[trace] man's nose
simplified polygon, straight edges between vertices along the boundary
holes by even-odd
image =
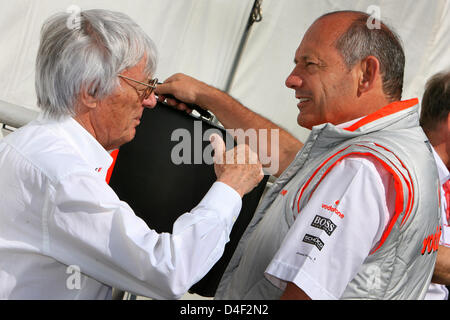
[[[297,88],[302,86],[303,81],[299,74],[295,74],[293,71],[287,78],[285,82],[286,87],[293,89]]]
[[[142,105],[145,107],[150,108],[154,108],[156,106],[157,102],[156,97],[154,93],[152,93],[148,98],[143,100]]]

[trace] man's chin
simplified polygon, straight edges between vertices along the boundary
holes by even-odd
[[[133,128],[129,133],[129,134],[120,138],[115,141],[109,146],[108,150],[111,150],[116,149],[125,144],[131,141],[135,138],[136,130]]]
[[[301,116],[301,114],[299,114],[297,118],[297,123],[302,127],[311,130],[313,126],[311,123],[311,121],[308,121],[307,117]]]
[[[132,128],[130,132],[128,137],[124,140],[127,140],[123,143],[127,143],[131,141],[135,138],[136,133],[136,129],[134,128]]]

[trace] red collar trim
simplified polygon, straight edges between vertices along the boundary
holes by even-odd
[[[405,109],[409,108],[418,104],[419,102],[418,98],[414,98],[409,100],[401,101],[397,101],[392,103],[361,119],[352,125],[343,129],[352,132],[365,125],[369,123],[384,117],[395,113]]]

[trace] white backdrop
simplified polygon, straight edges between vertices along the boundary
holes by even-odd
[[[34,65],[42,22],[52,13],[65,10],[72,4],[77,5],[82,9],[103,8],[121,11],[135,19],[154,40],[159,50],[159,62],[157,75],[162,81],[174,72],[184,72],[220,88],[224,89],[238,46],[253,4],[253,0],[130,0],[126,1],[112,0],[0,0],[0,96],[1,100],[35,110]],[[308,26],[319,16],[330,11],[347,9],[365,11],[372,5],[379,6],[381,19],[393,27],[402,38],[406,54],[405,88],[403,98],[421,97],[426,80],[434,73],[450,67],[450,0],[262,0],[262,22],[254,24],[231,87],[230,93],[253,110],[269,118],[304,141],[308,131],[297,126],[296,119],[298,111],[293,91],[283,85],[293,66],[294,52]]]
[[[221,88],[225,86],[232,63],[253,4],[253,0],[129,0],[125,1],[113,0],[0,0],[0,75],[0,100],[23,106],[36,110],[36,96],[34,90],[34,64],[39,42],[40,28],[45,19],[54,13],[67,10],[71,5],[77,5],[83,10],[94,8],[110,9],[124,12],[134,19],[150,36],[155,42],[159,52],[158,77],[162,81],[175,72],[185,72]]]

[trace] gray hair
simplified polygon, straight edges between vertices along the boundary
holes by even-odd
[[[450,69],[436,74],[429,79],[426,84],[422,100],[420,120],[420,124],[423,128],[423,129],[427,134],[433,131],[441,121],[446,120],[450,110]]]
[[[349,27],[335,42],[335,47],[341,54],[348,69],[352,69],[358,62],[370,56],[376,57],[380,63],[380,71],[382,78],[384,93],[390,101],[396,101],[401,99],[405,64],[405,54],[399,36],[380,20],[380,28],[369,28],[367,24],[370,17],[367,13],[356,11],[336,11],[324,15],[318,19],[330,15],[342,13],[352,14],[356,17]]]
[[[88,94],[95,98],[102,99],[111,94],[120,84],[117,75],[126,69],[136,66],[145,55],[147,57],[145,72],[148,76],[153,75],[156,69],[157,59],[156,47],[153,42],[137,24],[125,14],[106,10],[95,9],[80,12],[80,22],[79,27],[69,28],[67,24],[70,18],[70,13],[58,13],[49,18],[44,24],[41,30],[41,39],[36,61],[36,71],[35,84],[37,96],[37,104],[49,117],[56,118],[75,115],[77,100],[82,90],[87,90]]]

